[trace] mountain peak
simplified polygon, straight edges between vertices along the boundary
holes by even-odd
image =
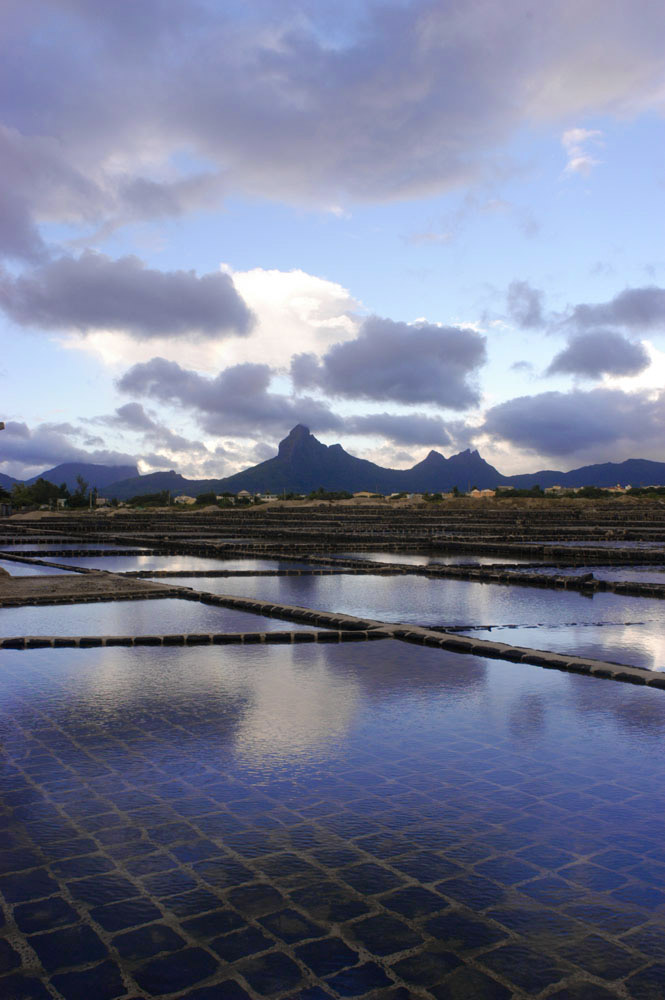
[[[307,451],[308,452],[315,448],[321,449],[325,447],[312,436],[308,427],[302,424],[296,424],[291,430],[285,439],[279,443],[278,452],[278,457],[285,459],[292,459],[294,455]]]

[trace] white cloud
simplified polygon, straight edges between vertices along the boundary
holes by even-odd
[[[256,268],[248,271],[234,271],[226,264],[220,269],[232,276],[235,287],[256,318],[250,334],[234,343],[222,338],[202,341],[187,338],[186,348],[182,339],[152,337],[148,345],[120,332],[108,330],[92,332],[84,338],[77,334],[66,335],[62,340],[63,346],[93,353],[111,368],[117,369],[147,361],[156,355],[174,361],[182,362],[185,350],[187,367],[200,371],[213,372],[236,364],[261,362],[275,368],[282,367],[292,354],[307,352],[322,353],[333,345],[353,338],[359,329],[361,304],[340,284],[300,270],[285,271]]]
[[[581,174],[586,177],[600,162],[590,151],[602,143],[602,132],[598,130],[592,130],[581,128],[573,128],[564,132],[561,137],[561,142],[567,156],[567,161],[563,174]]]

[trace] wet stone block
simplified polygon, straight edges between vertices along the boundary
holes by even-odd
[[[327,932],[323,927],[311,921],[293,909],[286,909],[261,918],[259,922],[277,937],[289,944],[308,939],[322,936]]]
[[[331,975],[344,968],[355,965],[359,960],[358,953],[349,948],[340,937],[330,937],[325,939],[311,942],[300,946],[295,949],[297,957],[317,975],[323,977]]]
[[[14,914],[14,919],[18,927],[23,933],[30,934],[42,931],[51,930],[58,927],[78,922],[80,916],[60,895],[35,902],[25,903],[15,907]]]
[[[186,945],[183,938],[165,924],[150,924],[118,935],[113,940],[113,944],[121,956],[133,960],[146,959],[162,952],[175,952]]]
[[[13,974],[0,979],[0,994],[4,1000],[52,1000],[52,996],[44,984],[34,977],[17,974]]]
[[[392,981],[381,967],[374,963],[369,962],[359,966],[339,972],[328,980],[330,987],[342,997],[352,997],[361,996],[373,990],[392,985]],[[327,994],[321,994],[324,998]]]
[[[112,961],[107,961],[93,968],[78,972],[73,972],[57,975],[52,978],[51,982],[66,1000],[110,1000],[121,996],[126,992],[119,969]]]
[[[425,926],[427,931],[447,947],[457,950],[470,950],[482,947],[487,947],[496,943],[507,936],[506,932],[478,918],[468,916],[458,911],[449,910],[427,922]]]
[[[96,906],[114,902],[130,897],[139,895],[139,889],[135,884],[119,875],[102,875],[95,877],[87,878],[68,883],[67,887],[74,898],[92,906]]]
[[[431,986],[441,981],[448,974],[462,964],[460,959],[451,953],[442,949],[428,948],[403,959],[392,965],[393,972],[410,985],[419,986]]]
[[[231,909],[218,910],[185,920],[181,921],[183,929],[193,937],[203,939],[216,937],[245,927],[245,921]]]
[[[31,936],[30,943],[45,969],[50,972],[70,966],[82,965],[106,956],[106,947],[96,933],[88,925],[79,925],[41,935]]]
[[[234,980],[226,980],[216,985],[207,987],[203,987],[187,993],[187,1000],[250,1000],[250,995]]]
[[[288,956],[274,952],[256,958],[242,964],[238,969],[254,990],[261,995],[269,995],[293,988],[299,984],[302,978],[300,969]]]
[[[161,919],[162,915],[161,911],[147,897],[146,898],[132,899],[123,902],[95,908],[90,911],[90,916],[106,930],[110,932],[116,931]]]
[[[576,964],[585,971],[599,978],[611,981],[625,977],[643,963],[643,958],[633,955],[626,949],[597,935],[590,935],[572,945],[566,945],[558,949],[559,953],[570,962]]]
[[[479,956],[477,960],[524,990],[537,993],[562,979],[567,973],[560,964],[541,952],[518,944],[508,944],[493,951]]]
[[[142,989],[152,995],[160,996],[166,993],[173,993],[194,985],[211,976],[218,969],[218,963],[211,954],[201,948],[189,948],[170,955],[158,958],[142,966],[132,975]]]
[[[20,956],[5,939],[0,939],[0,975],[4,974],[18,968],[22,964]],[[1,979],[0,981],[0,990],[1,988]]]
[[[267,884],[257,884],[238,888],[232,891],[229,896],[231,903],[243,913],[251,917],[257,917],[283,907],[285,903],[284,897],[271,886]]]
[[[36,899],[52,895],[59,891],[59,886],[51,877],[45,869],[37,869],[25,873],[9,875],[0,879],[0,891],[8,902],[13,903]]]
[[[428,991],[438,1000],[510,1000],[514,995],[513,991],[508,989],[492,978],[475,969],[462,966],[455,971],[439,985],[431,986]]]
[[[422,937],[411,929],[399,919],[386,915],[378,915],[361,921],[350,926],[348,932],[370,952],[376,955],[385,956],[419,946],[423,941]]]

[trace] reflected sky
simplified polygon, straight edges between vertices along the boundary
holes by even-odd
[[[331,976],[319,957],[340,956],[350,968],[333,995],[343,995],[381,962],[408,982],[398,995],[423,996],[422,973],[449,979],[426,994],[455,997],[557,995],[546,989],[507,991],[486,973],[521,981],[524,974],[577,983],[573,996],[586,996],[589,961],[602,951],[592,976],[609,984],[653,963],[652,943],[665,935],[665,880],[663,876],[665,692],[388,641],[331,645],[7,651],[0,674],[0,790],[4,796],[3,835],[16,850],[3,850],[2,862],[17,869],[1,881],[13,907],[12,942],[32,956],[24,915],[47,920],[55,893],[85,902],[75,910],[64,904],[70,939],[85,941],[100,926],[122,936],[104,938],[91,957],[119,961],[113,946],[129,938],[144,944],[166,924],[202,950],[222,927],[212,949],[222,955],[265,928],[272,961],[291,953],[280,930],[298,920],[316,940],[300,949],[313,995],[328,995]],[[144,968],[132,959],[124,970],[141,983]],[[383,959],[404,950],[404,934],[410,939],[408,960]],[[619,996],[655,996],[620,986]],[[220,979],[240,968],[231,963],[220,967]],[[25,907],[20,892],[37,900]]]
[[[244,571],[304,568],[311,569],[311,564],[265,559],[239,558],[229,559],[188,555],[141,555],[131,556],[73,557],[65,556],[56,558],[59,563],[88,568],[96,568],[114,572],[121,572],[145,570],[168,570],[172,572],[186,571],[215,570]]]
[[[589,596],[573,591],[515,587],[461,580],[433,580],[417,576],[373,577],[344,575],[328,577],[302,577],[205,580],[205,588],[194,578],[181,578],[181,584],[222,594],[235,594],[392,622],[402,622],[441,627],[492,627],[489,633],[475,631],[471,634],[504,642],[658,669],[665,667],[665,605],[658,601],[608,593],[599,593]]]
[[[491,565],[501,562],[501,556],[465,556],[459,553],[445,556],[423,553],[378,551],[368,552],[349,551],[349,552],[331,554],[330,558],[346,558],[363,559],[375,562],[400,563],[406,565],[426,566],[431,565]],[[514,558],[510,556],[510,562],[516,565],[530,562],[528,558]]]
[[[136,635],[193,632],[256,632],[292,630],[309,630],[308,626],[299,625],[238,610],[224,608],[176,598],[161,599],[113,601],[84,604],[4,608],[0,610],[0,636],[51,635],[55,636],[98,635]]]
[[[6,570],[12,576],[56,575],[62,575],[67,573],[67,571],[52,567],[14,562],[10,560],[0,560],[0,567]]]

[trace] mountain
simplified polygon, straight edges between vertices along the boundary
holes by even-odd
[[[501,482],[504,478],[475,452],[465,451],[449,459],[433,451],[421,462],[409,470],[388,469],[351,455],[339,444],[327,446],[318,441],[304,425],[297,425],[280,444],[277,456],[222,480],[189,480],[172,471],[131,478],[114,483],[105,489],[106,496],[127,499],[136,495],[168,489],[174,494],[182,493],[192,495],[213,490],[218,493],[239,491],[280,493],[285,492],[308,493],[321,487],[328,490],[367,491],[380,493],[403,492],[432,492],[449,490],[456,486],[463,490],[475,485],[482,488]]]
[[[481,457],[477,451],[466,450],[447,458],[434,450],[410,469],[389,469],[351,455],[339,444],[327,446],[318,441],[305,426],[297,424],[280,444],[275,457],[223,479],[194,480],[182,476],[173,470],[139,476],[136,466],[109,466],[74,463],[60,465],[40,475],[57,485],[64,481],[70,490],[76,488],[76,476],[80,475],[92,486],[96,486],[107,497],[125,500],[135,496],[167,490],[173,495],[248,491],[280,494],[284,492],[308,493],[321,487],[333,491],[367,491],[385,494],[396,492],[447,492],[457,486],[463,493],[476,486],[482,489],[504,485],[527,489],[537,484],[544,488],[553,485],[570,486],[665,485],[665,463],[639,459],[585,466],[566,472],[551,470],[505,477]],[[16,480],[0,473],[0,484],[9,490]],[[37,481],[37,475],[27,482]]]
[[[31,485],[40,477],[58,486],[64,482],[69,490],[73,492],[77,487],[77,476],[81,476],[91,488],[95,487],[99,490],[119,480],[131,477],[138,477],[138,467],[129,465],[110,466],[85,463],[63,463],[27,480],[25,485]]]
[[[0,487],[10,491],[14,483],[18,482],[16,479],[8,475],[0,473]]]
[[[504,477],[504,484],[522,488],[530,488],[535,485],[539,485],[543,488],[554,485],[577,487],[589,485],[601,487],[613,486],[619,484],[637,486],[665,485],[665,463],[641,459],[630,459],[620,463],[607,463],[585,466],[566,472],[546,470],[535,473]]]

